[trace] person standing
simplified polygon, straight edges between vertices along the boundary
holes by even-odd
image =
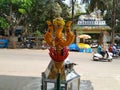
[[[110,45],[108,50],[110,50],[108,51],[112,53],[113,51],[113,46],[111,45]]]
[[[114,44],[112,48],[114,49],[112,49],[113,55],[114,57],[117,52],[117,49],[115,45]]]
[[[18,42],[21,42],[22,40],[22,35],[20,33],[18,36]]]
[[[100,54],[102,50],[102,45],[101,47],[100,43],[97,49],[97,52]]]

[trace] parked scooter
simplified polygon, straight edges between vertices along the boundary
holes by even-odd
[[[116,50],[118,51],[118,55],[120,56],[120,50]]]
[[[27,40],[21,44],[21,47],[24,48],[33,48],[33,42],[31,40]]]
[[[105,57],[102,57],[104,56],[99,53],[95,53],[93,56],[93,60],[95,61],[96,59],[97,61],[102,60],[108,60],[108,62],[111,62],[113,58],[113,56],[112,58],[113,54],[107,51],[106,52]]]
[[[120,45],[118,45],[117,47],[116,45],[118,55],[120,56]]]
[[[116,54],[115,52],[113,55],[114,58],[118,58],[120,55],[118,54],[120,54],[119,50],[116,50]]]

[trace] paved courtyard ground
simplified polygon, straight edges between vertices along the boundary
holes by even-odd
[[[0,49],[0,90],[40,90],[40,88],[41,82],[40,84],[41,77],[41,73],[44,72],[48,65],[50,61],[50,58],[48,54],[50,52],[47,50],[42,50],[24,49]],[[92,87],[93,85],[94,90],[120,90],[120,58],[115,59],[111,62],[103,61],[92,61],[92,57],[93,53],[87,53],[73,52],[69,52],[69,60],[72,62],[76,63],[77,65],[74,67],[76,71],[81,77],[81,81],[82,85],[86,85],[90,84]],[[84,90],[90,90],[86,88],[86,89],[84,88]],[[86,87],[88,86],[84,86]]]

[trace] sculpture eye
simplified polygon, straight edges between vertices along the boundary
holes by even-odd
[[[58,28],[60,28],[60,25],[58,25]]]

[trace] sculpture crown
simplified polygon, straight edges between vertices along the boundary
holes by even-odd
[[[60,25],[64,26],[65,24],[64,19],[63,18],[59,16],[58,18],[53,19],[53,25]]]

